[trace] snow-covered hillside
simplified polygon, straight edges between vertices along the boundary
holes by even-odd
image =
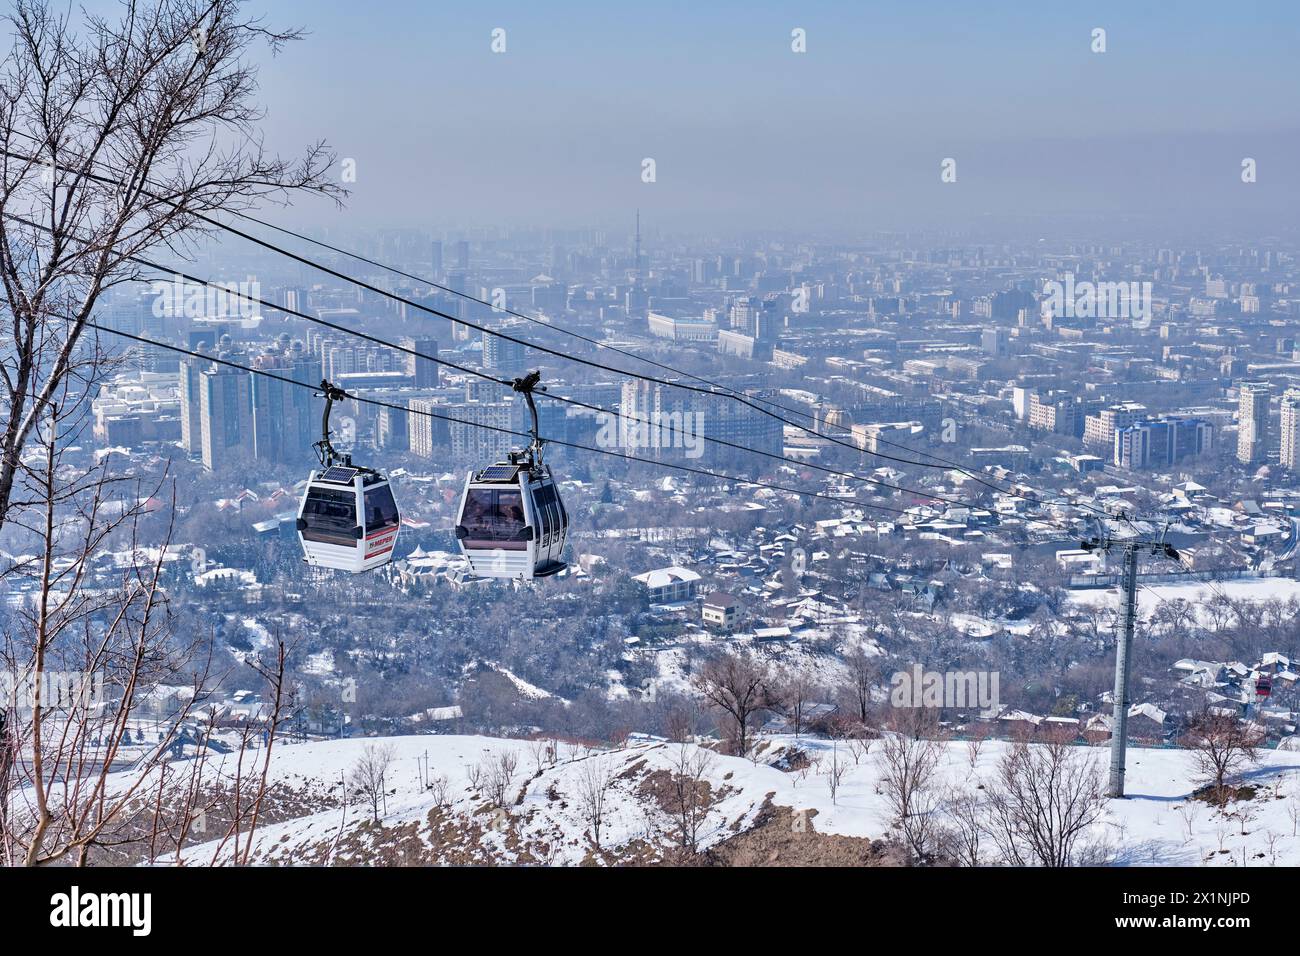
[[[700,849],[720,847],[760,826],[878,841],[891,837],[889,807],[880,787],[880,743],[857,759],[844,742],[785,737],[765,738],[756,761],[659,741],[634,741],[621,749],[600,751],[561,744],[554,764],[535,742],[464,736],[415,736],[278,746],[270,776],[298,794],[304,815],[259,827],[251,858],[254,862],[285,864],[508,863],[659,862],[672,842],[672,812],[664,790],[680,760],[701,757],[711,805],[698,830]],[[1112,801],[1087,838],[1120,865],[1300,865],[1300,842],[1292,815],[1300,804],[1300,754],[1271,750],[1246,776],[1255,797],[1230,805],[1226,813],[1188,796],[1194,788],[1193,754],[1177,749],[1132,749],[1129,756],[1128,800]],[[370,807],[352,796],[345,811],[340,804],[341,782],[369,747],[392,748],[380,825],[372,823]],[[978,795],[980,780],[990,780],[1007,744],[990,740],[972,763],[965,743],[945,743],[940,772],[943,787]],[[590,816],[584,809],[584,781],[603,775],[612,778],[600,838],[605,855],[593,853]],[[505,754],[516,762],[503,808],[494,808],[483,774]],[[230,862],[215,841],[186,850],[189,865]],[[832,763],[847,764],[837,796],[832,800],[829,783]],[[330,797],[330,809],[312,813],[312,794]],[[1105,767],[1106,750],[1083,750]],[[782,862],[777,844],[766,861]]]

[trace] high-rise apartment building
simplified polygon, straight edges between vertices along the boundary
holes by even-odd
[[[1239,388],[1238,433],[1237,458],[1244,464],[1261,464],[1266,460],[1269,435],[1269,408],[1270,386],[1265,383],[1242,383]]]
[[[403,346],[421,355],[406,354],[408,375],[412,375],[416,388],[436,388],[439,384],[439,365],[430,358],[420,357],[425,356],[437,357],[438,353],[438,344],[436,340],[428,337],[414,338],[403,338]]]
[[[253,374],[251,384],[252,426],[252,454],[259,460],[288,464],[309,464],[312,459],[312,445],[320,436],[320,406],[312,391],[279,379],[285,379],[317,387],[322,378],[320,361],[297,347],[282,354],[268,353],[254,358],[253,367],[273,372],[276,378]]]
[[[443,275],[444,266],[443,263],[443,243],[439,240],[433,240],[431,250],[431,262],[432,272],[430,278],[436,282],[440,282]]]
[[[1144,418],[1147,410],[1145,406],[1137,403],[1124,403],[1103,409],[1096,413],[1085,418],[1083,443],[1090,448],[1109,452],[1114,446],[1116,431],[1134,424]]]
[[[1288,388],[1282,397],[1280,405],[1280,430],[1281,434],[1280,457],[1282,466],[1293,471],[1300,471],[1300,388]]]
[[[446,452],[450,444],[447,419],[433,416],[462,417],[448,413],[448,403],[430,398],[416,398],[408,401],[407,406],[409,410],[406,416],[408,448],[413,455],[429,459]]]
[[[179,381],[182,446],[187,455],[200,455],[202,451],[200,379],[203,368],[209,364],[198,358],[186,358],[179,363]]]
[[[224,366],[213,365],[199,374],[201,441],[201,453],[204,466],[209,472],[222,473],[234,471],[251,456],[252,408],[251,376],[248,372]]]

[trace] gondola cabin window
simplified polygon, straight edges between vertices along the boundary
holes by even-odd
[[[353,547],[357,544],[356,492],[352,489],[336,490],[312,487],[308,493],[302,515],[305,525],[302,531],[303,538],[309,541]]]
[[[364,494],[366,520],[365,525],[367,535],[399,524],[399,513],[389,485],[384,485],[366,490]]]
[[[462,524],[466,532],[464,543],[467,548],[499,548],[505,550],[527,550],[527,544],[524,531],[526,525],[522,496],[518,489],[495,489],[475,488],[468,492]]]

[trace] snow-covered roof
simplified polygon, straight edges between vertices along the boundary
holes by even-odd
[[[668,568],[656,569],[636,576],[632,579],[650,588],[654,589],[666,587],[678,582],[693,582],[701,579],[701,575],[692,570],[678,566],[673,566]]]

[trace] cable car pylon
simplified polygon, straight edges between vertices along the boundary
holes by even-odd
[[[1167,557],[1175,561],[1181,560],[1176,548],[1164,541],[1167,526],[1158,542],[1139,540],[1118,540],[1105,533],[1105,528],[1099,528],[1099,533],[1081,542],[1081,549],[1090,552],[1110,553],[1117,550],[1123,552],[1123,568],[1122,581],[1124,604],[1124,631],[1122,639],[1117,642],[1115,678],[1113,693],[1113,721],[1111,743],[1111,756],[1108,795],[1113,798],[1123,798],[1126,762],[1127,724],[1130,703],[1128,691],[1131,666],[1130,662],[1136,617],[1137,555],[1144,553]],[[1121,513],[1120,520],[1127,520]]]

